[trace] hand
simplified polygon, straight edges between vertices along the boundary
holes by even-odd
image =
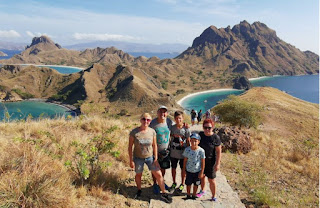
[[[184,123],[184,127],[187,129],[191,128],[190,127],[188,123]]]
[[[204,175],[201,171],[198,176],[199,179],[201,179],[205,176]]]
[[[133,168],[134,170],[135,166],[135,165],[133,161],[131,159],[129,163],[129,164],[131,168]]]
[[[158,162],[158,160],[154,160],[153,164],[158,168],[160,168],[160,166]]]
[[[214,171],[216,172],[220,170],[220,164],[216,164],[214,167]]]

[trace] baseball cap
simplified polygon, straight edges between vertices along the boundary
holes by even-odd
[[[168,110],[166,106],[163,105],[159,107],[158,110],[163,109],[164,109]]]
[[[190,135],[190,139],[195,138],[193,139],[201,140],[201,138],[199,134],[197,133],[193,133]]]

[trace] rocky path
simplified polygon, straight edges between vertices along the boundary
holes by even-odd
[[[207,194],[201,198],[196,200],[184,200],[186,192],[186,186],[183,192],[185,194],[181,196],[173,196],[173,201],[170,205],[162,201],[151,198],[149,208],[169,208],[173,207],[192,208],[212,208],[210,207],[219,208],[245,208],[244,204],[241,201],[237,193],[233,191],[231,187],[228,183],[225,176],[218,171],[216,180],[217,186],[217,192],[216,196],[218,200],[217,202],[211,202],[210,200],[211,196],[211,192],[209,188],[209,184],[207,180],[205,190]],[[166,170],[165,181],[168,186],[171,186],[172,182],[171,169]],[[195,125],[191,127],[191,131],[199,131],[203,128],[199,125]],[[180,173],[180,169],[178,166],[177,171],[177,184],[179,185],[181,181]],[[197,189],[200,190],[200,187]]]

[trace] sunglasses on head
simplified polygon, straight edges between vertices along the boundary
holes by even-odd
[[[141,120],[149,122],[152,120],[147,118],[142,118]]]
[[[208,130],[212,129],[212,127],[204,126],[203,128],[206,130]]]

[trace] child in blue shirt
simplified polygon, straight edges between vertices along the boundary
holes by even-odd
[[[198,187],[200,184],[200,179],[204,177],[205,157],[205,153],[204,149],[198,146],[200,142],[201,137],[197,133],[193,133],[190,137],[190,146],[186,148],[184,152],[183,153],[184,159],[183,172],[186,173],[186,179],[185,183],[187,186],[187,198],[185,199],[191,199],[195,200]],[[191,186],[193,183],[193,193],[194,194],[190,195],[191,191]]]

